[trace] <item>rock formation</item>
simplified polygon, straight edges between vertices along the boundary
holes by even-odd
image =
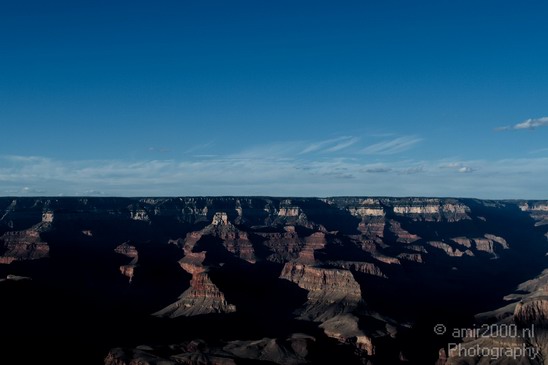
[[[298,263],[286,263],[280,277],[295,283],[300,287],[308,291],[308,301],[305,305],[304,309],[299,313],[299,317],[303,319],[322,322],[339,314],[352,312],[356,310],[362,301],[360,286],[355,280],[351,272],[347,270],[319,268]]]
[[[492,311],[479,314],[475,317],[480,323],[475,327],[476,331],[470,331],[470,335],[463,338],[464,343],[450,347],[444,364],[450,365],[469,364],[473,365],[480,364],[513,364],[534,365],[543,364],[548,358],[548,268],[539,276],[522,284],[517,288],[516,292],[505,297],[508,302],[505,306]],[[482,349],[483,353],[472,356],[474,349]],[[507,351],[506,355],[498,356],[492,356],[501,351]],[[512,354],[517,355],[513,359]]]
[[[47,228],[43,225],[39,224],[27,230],[19,231],[12,231],[4,233],[0,238],[0,264],[9,264],[16,261],[42,259],[48,257],[49,253],[49,245],[41,239],[41,233]]]
[[[529,213],[533,219],[535,219],[537,226],[548,225],[548,203],[544,201],[525,201],[519,203],[519,208],[523,211]]]
[[[176,302],[155,313],[156,316],[165,317],[193,316],[202,314],[235,312],[237,307],[227,302],[224,295],[212,281],[209,272],[210,268],[203,264],[207,255],[207,251],[194,252],[195,246],[204,235],[210,235],[221,238],[230,252],[249,259],[253,256],[251,252],[245,248],[251,245],[244,234],[245,239],[240,236],[238,231],[228,220],[226,213],[221,212],[214,215],[211,224],[199,232],[193,232],[189,234],[183,244],[183,250],[185,255],[179,262],[183,270],[192,275],[190,283],[190,288],[181,294]],[[243,246],[244,250],[239,250]]]
[[[234,365],[239,364],[241,360],[265,362],[270,364],[295,365],[309,363],[306,359],[308,352],[308,347],[315,341],[314,337],[303,334],[296,333],[284,339],[264,338],[256,340],[238,341],[233,341],[213,346],[202,340],[194,340],[178,344],[171,345],[166,349],[159,348],[143,345],[133,349],[116,348],[111,350],[105,359],[105,365],[131,365],[135,364],[166,365],[184,364],[193,365],[209,364],[222,365]]]
[[[206,271],[194,271],[190,284],[192,286],[180,295],[179,299],[176,302],[153,314],[160,317],[168,317],[173,318],[181,316],[194,316],[203,314],[218,313],[228,313],[236,311],[236,307],[226,301],[224,295],[212,281],[209,275]]]
[[[444,242],[434,241],[430,241],[432,242],[428,242],[428,245],[441,250],[445,252],[447,255],[455,257],[460,257],[464,255],[473,256],[474,254],[468,249],[462,251],[458,248],[454,248],[449,244]]]
[[[444,200],[438,199],[416,199],[403,199],[396,202],[392,205],[395,214],[408,216],[416,220],[435,221],[443,221],[454,222],[466,219],[470,219],[469,215],[470,211],[468,206],[459,202],[460,201],[449,199]]]
[[[388,278],[376,264],[371,262],[349,261],[328,261],[326,262],[329,266],[333,267],[366,274],[382,278]]]
[[[395,364],[433,364],[438,356],[438,364],[496,364],[483,357],[459,357],[430,331],[421,332],[425,322],[450,319],[464,323],[516,325],[520,330],[535,325],[535,333],[519,340],[455,338],[465,349],[478,345],[491,349],[503,343],[538,348],[545,357],[548,296],[546,285],[548,262],[548,203],[544,201],[492,201],[446,198],[340,197],[328,198],[226,197],[130,198],[42,198],[0,198],[0,313],[4,314],[6,329],[25,328],[24,337],[2,337],[8,352],[24,338],[30,345],[55,352],[46,330],[53,325],[61,327],[68,348],[81,349],[84,343],[100,353],[107,364],[235,363],[259,361],[274,363],[317,363],[331,353],[337,360],[330,363]],[[96,340],[84,342],[86,325],[110,331]],[[58,357],[45,355],[40,361],[52,361]],[[40,302],[42,316],[33,308]],[[522,365],[537,363],[521,358]],[[132,283],[121,281],[119,272]],[[489,308],[498,308],[473,317]],[[29,276],[34,280],[15,280]]]
[[[127,264],[120,266],[120,270],[121,274],[129,278],[130,284],[134,275],[135,270],[138,265],[138,252],[135,246],[129,245],[127,242],[120,245],[115,248],[115,252],[122,255],[131,258],[131,261]]]
[[[352,313],[358,313],[364,304],[360,287],[349,270],[319,268],[298,263],[286,263],[280,277],[295,283],[300,287],[308,291],[307,300],[303,308],[297,312],[298,318],[321,323],[319,327],[323,329],[325,334],[344,343],[352,345],[359,351],[367,355],[373,355],[375,351],[371,337],[365,334],[358,326],[359,318]]]
[[[400,223],[396,221],[392,220],[389,220],[389,229],[392,234],[396,237],[396,242],[398,243],[402,243],[407,244],[412,243],[420,239],[420,238],[422,238],[415,234],[413,234],[409,232],[402,228]]]

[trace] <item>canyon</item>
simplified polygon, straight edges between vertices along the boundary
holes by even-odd
[[[315,364],[334,363],[380,365],[385,364],[455,365],[468,364],[543,364],[548,358],[548,201],[367,197],[301,198],[289,197],[178,197],[170,198],[0,197],[0,312],[4,318],[0,341],[0,356],[24,364],[40,362],[118,365],[155,364]],[[493,350],[503,347],[536,350],[538,357],[493,358]],[[504,336],[491,330],[498,327],[518,330],[528,336]],[[492,326],[487,336],[454,329],[478,328]],[[465,349],[483,349],[482,353],[473,353]],[[522,332],[533,325],[534,333]],[[447,331],[435,332],[440,324]]]

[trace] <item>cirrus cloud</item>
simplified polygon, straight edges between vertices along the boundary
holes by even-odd
[[[300,154],[306,154],[314,152],[335,152],[343,150],[355,144],[359,141],[359,138],[350,136],[344,136],[340,137],[316,142],[310,144],[301,151]]]
[[[548,117],[541,117],[539,118],[531,118],[517,124],[509,126],[505,126],[496,128],[497,131],[514,130],[532,130],[537,128],[540,127],[548,126]]]
[[[58,195],[73,196],[90,195],[111,196],[173,196],[228,195],[323,196],[347,195],[364,196],[444,196],[485,198],[546,199],[548,188],[545,183],[548,178],[548,157],[496,160],[461,160],[456,158],[423,160],[409,158],[399,159],[392,155],[388,158],[366,156],[357,154],[299,154],[304,143],[297,141],[286,141],[278,144],[249,146],[242,153],[196,156],[186,156],[176,159],[128,160],[121,159],[99,160],[64,160],[35,156],[0,156],[0,195],[51,196]],[[377,151],[402,150],[401,143],[394,143],[384,148],[378,147]],[[341,140],[330,144],[317,151],[324,151],[337,145]]]
[[[416,136],[405,136],[403,137],[399,137],[394,139],[388,140],[373,144],[363,149],[361,152],[365,154],[376,155],[391,155],[400,153],[406,151],[410,149],[417,144],[423,140]]]

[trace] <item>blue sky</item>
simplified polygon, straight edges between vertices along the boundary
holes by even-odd
[[[266,195],[321,196],[348,195],[439,196],[548,199],[548,40],[546,26],[548,3],[541,1],[510,2],[490,1],[117,1],[28,1],[0,2],[0,123],[3,137],[0,146],[0,195]]]

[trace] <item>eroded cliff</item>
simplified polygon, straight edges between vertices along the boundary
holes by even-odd
[[[64,299],[49,298],[51,318],[65,318],[61,308],[71,301],[71,318],[80,318],[78,313],[88,313],[95,324],[127,333],[130,339],[121,349],[114,335],[105,336],[105,346],[112,348],[105,361],[109,364],[128,364],[136,361],[189,363],[200,361],[237,363],[243,359],[284,363],[318,362],[327,352],[348,363],[369,363],[373,365],[415,363],[459,363],[450,350],[433,342],[431,327],[425,332],[414,332],[424,321],[450,321],[456,312],[464,324],[473,314],[497,307],[504,296],[518,288],[501,310],[491,312],[489,320],[525,326],[534,323],[542,330],[546,325],[545,280],[539,274],[547,266],[548,203],[542,201],[483,201],[474,199],[442,199],[442,198],[362,198],[183,197],[183,198],[0,198],[0,277],[31,277],[33,280],[1,280],[0,290],[15,292],[29,301],[16,302],[17,295],[5,295],[4,307],[17,318],[36,318],[30,304],[45,296],[27,288],[42,287],[52,290]],[[47,326],[34,327],[30,319],[22,321],[42,335]],[[102,348],[97,350],[103,359],[109,353]],[[204,328],[213,325],[219,333],[212,333]],[[4,340],[15,346],[19,342],[9,338]],[[476,344],[467,338],[463,347]],[[148,333],[162,334],[156,341]],[[77,341],[68,335],[64,341]],[[190,345],[197,338],[208,338]]]

